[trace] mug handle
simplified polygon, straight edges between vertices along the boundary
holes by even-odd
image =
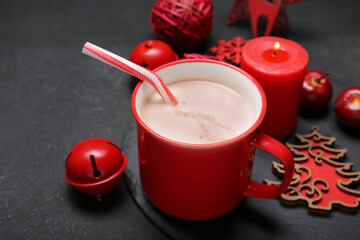
[[[259,132],[255,138],[251,141],[251,145],[255,147],[263,150],[273,155],[280,160],[284,167],[285,173],[282,183],[275,185],[268,185],[259,183],[251,180],[249,185],[244,194],[249,197],[262,198],[274,198],[282,194],[287,188],[291,181],[294,169],[294,162],[293,157],[290,151],[283,144],[269,136],[261,132]]]

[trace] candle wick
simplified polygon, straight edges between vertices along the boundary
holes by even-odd
[[[273,53],[273,57],[275,57],[277,52],[276,49]]]

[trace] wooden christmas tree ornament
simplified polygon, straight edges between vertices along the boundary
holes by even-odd
[[[286,144],[294,156],[295,166],[293,178],[288,188],[279,198],[282,204],[289,206],[305,205],[311,214],[317,214],[326,215],[330,214],[331,210],[336,209],[348,212],[355,212],[360,204],[360,191],[352,188],[360,183],[360,172],[351,172],[353,163],[343,163],[342,161],[348,149],[336,149],[332,147],[337,138],[333,137],[325,137],[318,132],[319,128],[314,126],[311,133],[306,135],[297,134],[296,136],[300,143],[298,145],[287,143]],[[274,172],[277,176],[282,177],[284,173],[282,164],[273,161],[273,168]],[[265,179],[264,182],[270,185],[277,184],[277,182]]]

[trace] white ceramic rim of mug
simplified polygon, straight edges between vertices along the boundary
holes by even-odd
[[[165,137],[157,133],[147,126],[142,120],[137,110],[139,103],[137,94],[145,91],[147,96],[155,92],[154,88],[145,82],[139,82],[133,91],[131,104],[133,113],[135,118],[140,125],[159,139],[179,146],[195,148],[211,148],[232,143],[245,138],[255,131],[261,123],[265,115],[266,107],[266,97],[263,89],[259,83],[250,75],[236,66],[229,64],[225,62],[207,59],[184,59],[165,64],[153,70],[155,72],[161,77],[166,84],[181,81],[188,79],[194,79],[218,82],[216,79],[223,79],[219,74],[223,71],[227,71],[227,74],[237,76],[236,81],[242,81],[247,86],[241,85],[241,90],[248,89],[247,93],[251,92],[253,93],[248,95],[251,96],[256,106],[256,111],[257,117],[252,126],[239,135],[233,138],[218,142],[201,144],[195,143],[187,143],[174,140]],[[201,72],[200,68],[206,66],[203,64],[213,64],[214,68],[208,68],[206,72],[206,78]],[[179,77],[179,72],[170,68],[178,68],[176,67],[186,68],[190,65],[195,65],[186,70],[181,72],[181,77]],[[236,84],[233,77],[225,81],[229,84],[232,83]],[[185,77],[184,72],[191,76]],[[168,74],[164,79],[163,74]],[[171,70],[169,75],[168,69]],[[221,80],[221,84],[225,84]],[[146,99],[142,96],[142,100]],[[216,65],[217,70],[214,70]]]

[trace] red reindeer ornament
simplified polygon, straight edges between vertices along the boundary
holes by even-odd
[[[265,16],[267,19],[267,24],[265,32],[265,36],[266,36],[270,35],[271,31],[273,28],[275,21],[278,16],[279,11],[281,6],[280,1],[276,0],[272,3],[266,0],[249,0],[248,4],[249,4],[250,17],[251,21],[252,29],[254,37],[258,37],[258,22],[260,18],[260,17]]]
[[[267,24],[265,32],[265,36],[272,34],[277,35],[282,35],[288,30],[289,26],[288,19],[286,11],[286,6],[303,0],[236,0],[227,19],[227,24],[250,17],[254,37],[258,37],[258,22],[261,17],[267,17]]]

